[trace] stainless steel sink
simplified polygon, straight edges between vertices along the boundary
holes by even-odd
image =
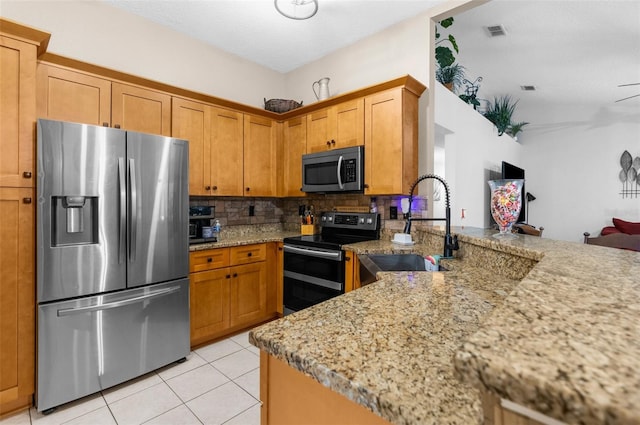
[[[363,255],[357,255],[360,263],[360,282],[362,286],[377,281],[376,276],[377,272],[386,271],[426,271],[424,257],[417,254],[365,254]],[[442,271],[447,270],[440,266],[438,270]]]

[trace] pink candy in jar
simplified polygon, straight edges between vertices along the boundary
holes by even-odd
[[[518,179],[514,180],[491,180],[488,182],[491,188],[491,194],[490,207],[491,213],[494,219],[499,226],[500,232],[496,237],[503,237],[510,234],[510,230],[512,226],[517,220],[519,216],[522,202],[521,191],[524,180]]]

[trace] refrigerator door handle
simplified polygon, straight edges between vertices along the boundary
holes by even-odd
[[[167,288],[143,295],[114,302],[108,303],[75,308],[71,308],[61,309],[57,311],[57,316],[61,317],[90,312],[99,311],[122,307],[128,305],[171,294],[180,290],[180,286],[176,286]]]
[[[135,159],[129,159],[129,171],[130,191],[131,197],[130,202],[131,220],[130,224],[131,228],[130,235],[129,258],[130,262],[134,262],[136,258],[136,244],[138,220],[137,203],[137,190],[135,166]]]
[[[118,158],[118,167],[119,189],[119,231],[118,254],[118,262],[122,264],[125,260],[126,244],[126,175],[124,158]]]

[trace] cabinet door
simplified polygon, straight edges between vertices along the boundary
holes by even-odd
[[[367,97],[365,103],[365,194],[387,195],[408,193],[412,183],[417,177],[418,160],[417,153],[417,99],[403,110],[403,88],[398,88]]]
[[[211,114],[210,107],[204,104],[190,101],[178,98],[173,98],[172,105],[172,133],[173,137],[189,140],[189,194],[194,196],[211,194],[210,169],[210,162],[208,159],[210,155],[210,129]]]
[[[245,190],[244,196],[277,196],[277,166],[276,125],[272,120],[261,117],[245,114],[244,119],[244,182]]]
[[[0,123],[0,186],[15,187],[33,187],[35,176],[33,160],[34,156],[33,131],[36,114],[35,99],[36,99],[34,82],[36,69],[36,49],[34,45],[22,42],[6,37],[0,37]]]
[[[231,267],[232,277],[230,288],[230,314],[231,326],[235,326],[259,321],[265,318],[267,314],[267,300],[266,293],[267,283],[266,262],[260,262],[235,267]]]
[[[210,153],[206,158],[210,166],[211,194],[219,196],[243,196],[243,142],[244,122],[243,113],[216,107],[211,107],[210,135]]]
[[[113,82],[112,85],[112,127],[158,135],[171,136],[171,99],[170,95],[138,87]]]
[[[229,326],[229,302],[230,274],[229,267],[215,270],[190,274],[190,298],[191,342],[192,346],[199,344],[212,338],[217,334],[226,331]]]
[[[283,158],[283,189],[282,196],[287,197],[298,197],[307,195],[301,191],[302,179],[302,155],[306,153],[307,130],[306,123],[307,125],[306,117],[299,117],[284,122],[284,133],[283,137],[284,141]]]
[[[306,152],[311,153],[325,151],[331,147],[329,109],[327,108],[308,114],[306,118],[307,120],[307,135]]]
[[[35,346],[35,316],[34,305],[35,301],[34,262],[34,210],[35,206],[33,188],[0,188],[0,235],[0,306],[0,414],[31,404],[31,397],[34,390]]]
[[[94,125],[110,126],[111,121],[111,81],[41,63],[37,68],[37,115],[41,118],[48,118],[54,120],[68,121]]]
[[[342,103],[333,107],[333,113],[331,114],[333,134],[331,148],[340,148],[363,145],[364,143],[364,98],[354,100]]]

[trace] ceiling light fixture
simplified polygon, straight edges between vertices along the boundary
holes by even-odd
[[[318,12],[318,0],[274,0],[274,4],[277,11],[285,17],[296,20],[304,20],[312,17]]]

